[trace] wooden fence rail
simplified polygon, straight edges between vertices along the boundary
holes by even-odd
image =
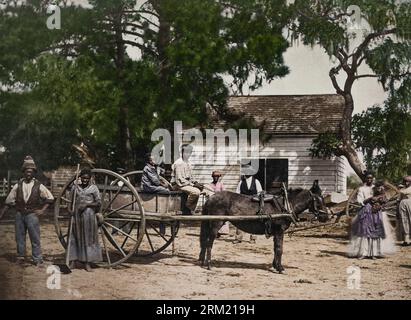
[[[0,197],[6,197],[10,191],[11,189],[17,181],[11,181],[4,178],[0,178]]]

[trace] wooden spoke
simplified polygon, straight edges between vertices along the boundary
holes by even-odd
[[[103,244],[105,251],[108,264],[109,267],[111,267],[111,262],[108,250],[107,251],[107,247],[105,239],[103,232],[101,232],[101,228],[99,228],[100,230],[100,236],[101,234]]]
[[[104,205],[105,197],[108,185],[108,176],[105,176],[104,185],[103,191],[101,195],[102,206],[101,210],[104,211]]]
[[[153,246],[152,242],[149,235],[147,231],[147,230],[146,228],[145,233],[149,243],[152,250],[153,253],[155,250]]]
[[[132,231],[136,223],[134,222],[131,226],[128,233],[130,234]],[[126,237],[123,242],[121,246],[121,248],[124,248],[124,246],[126,243],[128,239],[127,237]],[[123,228],[125,226],[124,224]]]
[[[137,202],[137,200],[135,200],[127,204],[120,206],[120,207],[113,210],[109,212],[104,214],[105,217],[107,217],[114,213],[115,213]]]
[[[134,241],[137,242],[137,239],[134,238],[122,230],[111,224],[107,222],[104,223],[106,224],[118,232],[129,238]]]
[[[110,201],[107,206],[104,210],[101,211],[104,213],[106,212],[104,211],[109,209],[116,198],[120,193],[124,186],[124,183],[117,191],[113,198]]]
[[[147,226],[146,233],[141,244],[139,249],[136,254],[138,256],[145,257],[154,255],[163,251],[172,244],[178,232],[179,228],[179,222],[162,222],[165,228],[170,230],[171,232],[170,236],[165,236],[161,234],[159,227],[155,224],[147,221]],[[149,232],[152,228],[153,232]]]
[[[102,227],[106,236],[117,250],[125,257],[127,256],[125,252],[123,250],[118,244],[110,233],[106,228],[104,225]]]
[[[167,242],[169,240],[163,236],[160,231],[157,230],[152,224],[148,222],[148,225],[160,236],[163,240]]]

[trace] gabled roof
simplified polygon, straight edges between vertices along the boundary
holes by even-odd
[[[228,111],[233,114],[241,116],[248,119],[253,118],[258,125],[262,125],[265,134],[308,135],[314,135],[328,131],[333,132],[337,132],[343,117],[344,104],[344,100],[340,95],[332,94],[326,94],[322,95],[272,95],[250,96],[230,96],[228,103]],[[230,125],[225,121],[216,119],[214,123],[216,126],[226,127]]]

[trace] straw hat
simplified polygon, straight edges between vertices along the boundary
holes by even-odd
[[[34,169],[32,170],[37,171],[37,167],[32,157],[28,155],[28,156],[25,157],[22,167],[22,170],[23,172],[28,169]]]

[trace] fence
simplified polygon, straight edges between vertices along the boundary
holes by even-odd
[[[0,198],[2,198],[6,197],[15,183],[17,183],[17,181],[9,181],[5,178],[1,179],[0,180]]]

